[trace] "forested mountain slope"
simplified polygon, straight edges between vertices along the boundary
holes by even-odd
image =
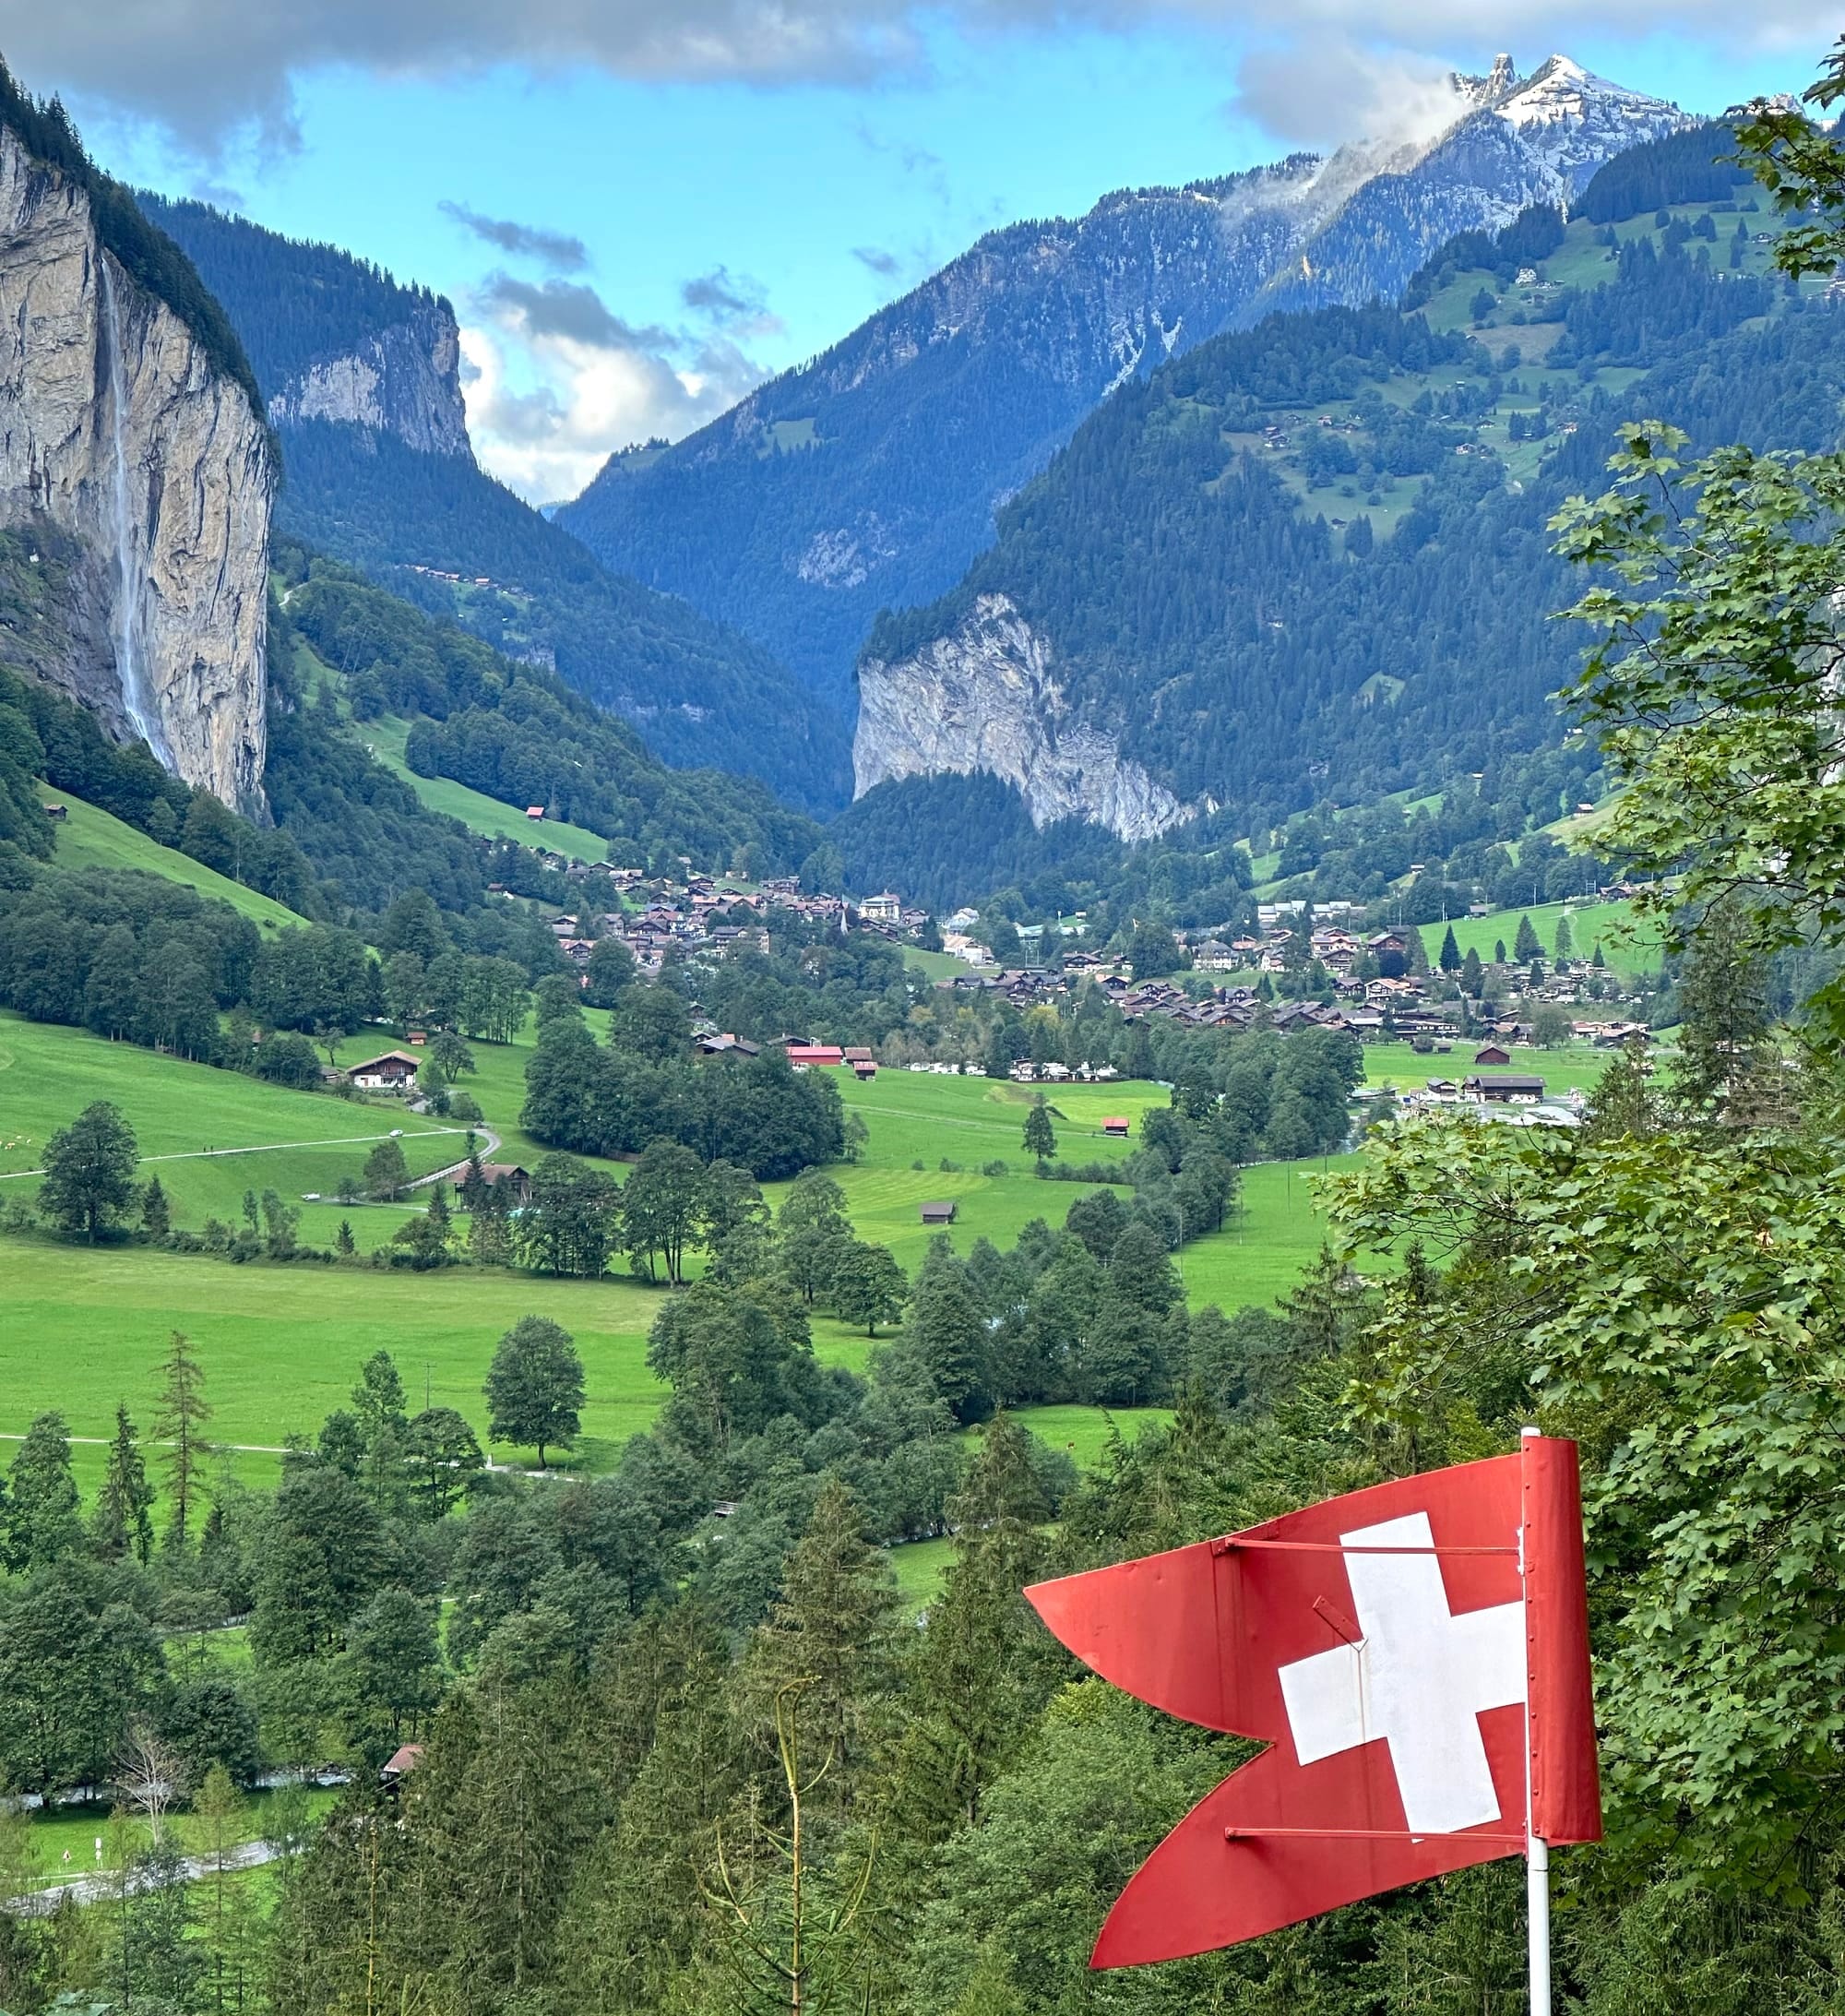
[[[1030,221],[996,232],[809,364],[774,379],[720,420],[675,447],[617,456],[560,519],[609,563],[758,637],[842,711],[851,712],[850,665],[875,612],[940,594],[993,534],[993,515],[1114,388],[1280,302],[1284,277],[1312,269],[1311,301],[1387,299],[1455,231],[1504,224],[1524,205],[1574,197],[1610,154],[1684,123],[1674,107],[1594,78],[1557,57],[1524,80],[1505,58],[1488,78],[1457,79],[1457,125],[1429,146],[1346,148],[1326,162],[1309,155],[1182,188],[1115,192],[1080,220]]]
[[[1039,823],[1083,812],[1129,834],[1168,827],[1193,806],[1230,806],[1245,831],[1306,804],[1437,782],[1554,740],[1559,724],[1548,698],[1567,677],[1582,638],[1547,619],[1568,597],[1546,522],[1568,492],[1594,486],[1618,416],[1659,412],[1698,440],[1815,447],[1832,438],[1845,371],[1845,322],[1813,287],[1798,297],[1768,270],[1771,221],[1748,196],[1684,203],[1598,224],[1533,209],[1503,233],[1458,237],[1409,291],[1412,309],[1320,309],[1221,337],[1115,395],[1001,517],[999,539],[946,599],[881,621],[863,661],[858,787],[926,772],[988,769],[1020,787]],[[1656,195],[1651,161],[1628,179],[1630,201]],[[1615,175],[1597,200],[1603,210],[1625,208]]]
[[[846,793],[848,730],[821,710],[766,650],[667,596],[610,573],[579,544],[475,465],[466,431],[456,317],[447,302],[331,246],[292,240],[199,204],[141,194],[142,211],[187,252],[244,342],[283,449],[286,481],[277,507],[278,526],[478,634],[513,656],[554,668],[574,689],[636,722],[669,763],[712,764],[764,778],[797,804],[836,805]]]

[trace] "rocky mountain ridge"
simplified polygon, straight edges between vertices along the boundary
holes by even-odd
[[[1124,383],[1226,328],[1250,325],[1276,308],[1392,297],[1432,251],[1459,230],[1500,226],[1529,203],[1571,196],[1611,153],[1686,123],[1676,107],[1597,78],[1564,56],[1522,78],[1503,56],[1486,78],[1456,80],[1454,122],[1431,140],[1361,143],[1178,188],[1115,192],[1080,219],[1025,222],[995,232],[809,364],[773,379],[703,431],[666,450],[614,459],[559,519],[608,563],[757,637],[848,716],[856,707],[851,666],[878,609],[918,604],[943,591],[993,535],[994,511],[1041,470],[1085,415]]]
[[[140,283],[100,235],[90,192],[80,176],[36,157],[10,126],[0,125],[0,525],[22,535],[6,542],[8,600],[39,613],[22,668],[91,707],[115,736],[144,739],[158,758],[187,782],[244,810],[260,809],[266,740],[267,575],[276,468],[270,435],[244,389],[170,303]]]
[[[279,428],[320,420],[388,434],[420,453],[471,455],[461,383],[458,325],[451,304],[427,288],[400,284],[392,276],[335,246],[286,239],[255,223],[204,203],[140,191],[136,198],[145,217],[183,249],[230,314],[248,352],[273,423]]]

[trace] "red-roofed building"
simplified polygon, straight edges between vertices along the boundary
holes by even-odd
[[[815,1067],[839,1067],[844,1063],[844,1052],[839,1046],[824,1044],[790,1044],[787,1049],[787,1056],[791,1065]]]

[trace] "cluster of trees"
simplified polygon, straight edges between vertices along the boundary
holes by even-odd
[[[1597,224],[1619,222],[1673,205],[1717,203],[1747,194],[1746,208],[1756,208],[1751,173],[1736,157],[1736,134],[1732,124],[1714,122],[1696,125],[1678,133],[1629,149],[1601,165],[1576,202],[1576,213]]]
[[[1689,231],[1681,225],[1682,235],[1668,228],[1659,252],[1649,235],[1630,240],[1618,248],[1615,282],[1575,292],[1562,304],[1565,330],[1549,354],[1548,364],[1558,367],[1602,364],[1648,367],[1671,358],[1697,344],[1726,335],[1744,322],[1768,314],[1780,290],[1770,279],[1717,271],[1706,245],[1689,253],[1684,242]]]
[[[1562,209],[1553,205],[1534,205],[1523,209],[1512,222],[1498,231],[1474,230],[1457,233],[1410,280],[1398,304],[1408,313],[1421,308],[1464,274],[1487,273],[1501,290],[1512,284],[1520,268],[1538,267],[1565,243],[1566,221]]]
[[[165,771],[140,743],[125,748],[106,741],[91,712],[46,685],[24,679],[0,665],[0,843],[42,859],[52,854],[54,829],[43,815],[40,781],[96,805],[156,840],[311,918],[327,914],[311,865],[292,835],[256,825]],[[33,551],[59,544],[54,534],[36,529],[0,535],[0,561],[19,560],[16,543],[30,540]],[[54,551],[40,563],[55,571],[62,556]]]
[[[155,877],[126,871],[42,872],[17,889],[0,889],[0,1002],[33,1020],[86,1027],[97,1033],[305,1088],[320,1083],[316,1042],[336,1063],[340,1041],[389,1009],[470,1036],[507,1043],[525,1019],[530,996],[529,972],[514,959],[456,950],[428,899],[422,891],[400,901],[383,922],[384,963],[350,930],[308,924],[266,936],[227,906]],[[536,941],[547,966],[556,962],[555,948],[542,933]]]
[[[427,327],[435,309],[447,307],[426,286],[401,284],[377,266],[329,245],[290,238],[279,242],[292,276],[291,285],[278,287],[274,233],[198,200],[168,197],[143,188],[134,197],[149,224],[185,254],[240,336],[256,378],[269,398],[280,393],[315,364],[360,351],[368,340],[406,325]]]
[[[635,1153],[660,1139],[679,1142],[706,1163],[732,1163],[761,1180],[775,1180],[841,1157],[845,1144],[844,1115],[838,1087],[827,1074],[792,1071],[782,1051],[772,1046],[755,1058],[729,1056],[691,1062],[689,1013],[682,997],[671,987],[636,984],[618,996],[606,1045],[597,1044],[576,1004],[564,996],[541,996],[538,1042],[526,1071],[527,1096],[520,1125],[544,1144],[604,1156]]]

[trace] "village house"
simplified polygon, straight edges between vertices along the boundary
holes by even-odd
[[[901,921],[902,908],[900,897],[894,892],[885,891],[865,899],[860,906],[861,914],[871,922],[896,925]]]
[[[1477,1074],[1464,1079],[1461,1089],[1463,1096],[1482,1103],[1537,1103],[1543,1099],[1545,1081],[1541,1076],[1505,1073],[1491,1076]]]
[[[958,1207],[953,1199],[924,1201],[920,1208],[920,1222],[925,1226],[945,1226],[954,1223]]]
[[[485,1182],[496,1190],[504,1189],[516,1207],[522,1207],[530,1201],[531,1180],[530,1173],[523,1165],[495,1163],[485,1163],[481,1165],[481,1174]]]
[[[350,1067],[345,1075],[356,1089],[403,1094],[413,1085],[422,1061],[406,1050],[391,1050]]]

